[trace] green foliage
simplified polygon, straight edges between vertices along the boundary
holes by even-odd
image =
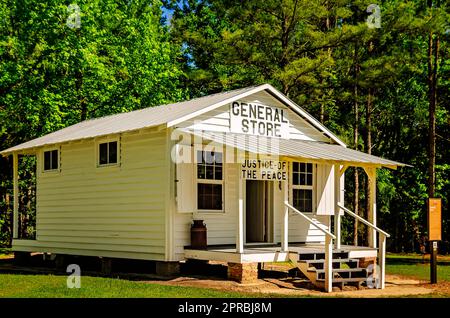
[[[68,27],[75,10],[67,10],[70,2],[59,0],[39,2],[29,0],[7,0],[0,3],[0,146],[4,149],[86,119],[147,107],[184,99],[185,95],[180,83],[183,72],[179,63],[180,49],[169,41],[168,29],[161,21],[161,3],[157,0],[145,1],[141,0],[125,1],[101,0],[77,1],[80,11],[80,27]],[[11,161],[3,157],[0,161],[0,242],[9,242],[11,217]],[[32,187],[32,177],[28,166],[21,166],[20,173],[22,181],[19,188],[27,193],[26,187]],[[21,207],[24,217],[32,219],[34,203],[24,198]]]
[[[392,0],[381,1],[381,28],[369,28],[366,23],[369,0],[285,0],[281,1],[165,0],[163,7],[173,13],[169,24],[165,24],[159,0],[109,0],[77,1],[81,11],[80,28],[70,28],[66,22],[72,12],[67,9],[68,1],[54,0],[39,2],[28,0],[5,0],[0,3],[0,143],[2,149],[62,128],[82,120],[266,82],[271,83],[321,121],[350,146],[364,151],[368,151],[367,135],[372,135],[371,150],[373,154],[413,165],[395,171],[383,170],[378,171],[378,223],[393,235],[389,248],[398,251],[417,250],[426,238],[428,113],[427,60],[428,37],[431,32],[440,39],[438,82],[436,180],[436,193],[443,201],[444,252],[450,249],[449,197],[450,193],[450,59],[449,34],[450,8],[446,2],[429,9],[425,1],[411,0],[406,1]],[[0,244],[10,240],[12,199],[10,158],[0,158]],[[34,201],[31,197],[23,196],[20,210],[25,217],[22,231],[32,238]],[[25,158],[20,168],[22,193],[33,193],[33,163]],[[346,180],[346,201],[350,208],[355,195],[360,199],[360,214],[365,215],[365,191],[356,192],[349,168]],[[353,221],[343,219],[343,235],[347,244],[352,241]],[[359,136],[354,143],[354,126],[359,127]],[[362,190],[366,180],[361,172],[360,183]],[[360,118],[355,119],[356,108]]]

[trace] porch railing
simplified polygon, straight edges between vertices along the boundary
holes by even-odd
[[[307,216],[301,212],[291,205],[286,200],[284,203],[286,207],[293,211],[304,218],[307,221],[315,227],[325,234],[325,262],[324,266],[325,272],[325,289],[328,293],[332,291],[332,283],[333,271],[332,267],[333,255],[333,239],[336,239],[336,236],[329,231],[325,229],[320,226],[312,219]]]
[[[345,212],[362,223],[379,233],[378,244],[378,263],[380,271],[379,280],[379,287],[384,290],[385,287],[385,266],[386,244],[386,238],[390,238],[390,235],[365,219],[361,217],[339,203],[336,205]]]

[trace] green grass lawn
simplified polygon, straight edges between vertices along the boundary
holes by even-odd
[[[12,251],[8,248],[1,248],[0,246],[0,259],[4,258],[9,257],[12,255]]]
[[[260,297],[263,295],[253,294],[246,294],[235,292],[229,292],[203,288],[169,286],[135,281],[131,281],[114,278],[108,278],[84,276],[81,277],[81,288],[77,289],[73,289],[67,288],[66,282],[67,276],[45,275],[0,274],[0,298],[30,297],[45,298],[51,297],[78,298],[76,297],[89,298],[93,297],[102,298],[125,298],[129,297],[136,298],[225,298],[235,297],[237,298],[246,297]],[[271,295],[264,295],[265,298]]]
[[[414,254],[387,254],[386,261],[386,273],[389,274],[405,276],[418,279],[429,280],[430,274],[429,258],[423,259],[422,255]],[[450,281],[450,257],[446,256],[440,256],[438,259],[438,281]]]
[[[69,289],[66,284],[67,276],[63,275],[46,275],[0,274],[0,298],[9,297],[30,297],[47,298],[51,297],[76,298],[90,298],[94,297],[103,298],[110,298],[114,297],[125,298],[129,297],[136,298],[183,298],[187,297],[198,298],[203,297],[208,298],[277,297],[276,295],[243,293],[202,288],[172,286],[113,278],[81,276],[81,289]],[[387,260],[386,273],[425,280],[429,280],[429,265],[427,260],[423,264],[421,255],[387,254]],[[438,281],[450,281],[450,258],[440,257],[438,268]],[[440,297],[436,293],[429,295],[424,295],[421,297]],[[285,295],[278,295],[278,297],[286,297]],[[441,295],[441,297],[448,297],[448,295]],[[318,297],[326,297],[325,294]]]

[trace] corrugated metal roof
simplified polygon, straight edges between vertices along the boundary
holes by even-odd
[[[210,106],[251,91],[258,87],[262,87],[267,85],[261,85],[225,92],[219,93],[181,102],[142,109],[135,111],[107,116],[95,119],[87,120],[46,135],[18,145],[2,151],[1,150],[0,154],[5,154],[20,150],[24,150],[47,145],[101,136],[157,126],[183,117]]]
[[[304,141],[300,140],[271,138],[251,135],[202,131],[182,130],[185,132],[207,140],[257,154],[276,155],[308,159],[317,161],[321,161],[325,160],[343,164],[347,163],[351,165],[376,165],[394,168],[398,166],[408,166],[405,164],[390,160],[385,159],[347,148],[341,145],[329,144],[321,142]]]

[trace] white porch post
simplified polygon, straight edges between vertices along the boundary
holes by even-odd
[[[284,213],[282,223],[282,235],[281,239],[282,251],[287,253],[288,249],[288,240],[289,212],[289,208],[286,206],[284,206]],[[288,194],[289,190],[288,181],[284,181],[284,202],[288,202]]]
[[[18,177],[18,155],[17,153],[13,153],[13,238],[16,239],[19,237],[19,212],[18,214],[19,208],[19,198]]]
[[[339,208],[338,203],[342,205],[344,204],[344,173],[348,166],[334,165],[335,185],[335,199],[334,222],[334,233],[336,237],[335,244],[335,249],[341,249],[341,215],[342,210]]]
[[[385,265],[386,245],[386,237],[383,233],[379,233],[379,241],[378,258],[378,262],[380,273],[379,272],[380,285],[380,289],[384,289],[385,287]]]
[[[377,210],[376,203],[376,168],[371,167],[369,168],[364,168],[369,180],[369,202],[368,221],[376,227],[376,214]],[[376,248],[377,246],[376,236],[376,232],[373,228],[371,231],[369,229],[368,238],[369,246]]]
[[[325,285],[324,287],[326,292],[332,292],[333,272],[332,260],[333,256],[333,249],[332,238],[328,235],[326,235],[325,242],[325,261],[324,265],[325,275]]]
[[[237,228],[236,239],[236,252],[239,253],[243,253],[244,249],[244,208],[243,187],[243,182],[246,182],[242,179],[239,179],[238,182],[239,201],[238,216]]]

